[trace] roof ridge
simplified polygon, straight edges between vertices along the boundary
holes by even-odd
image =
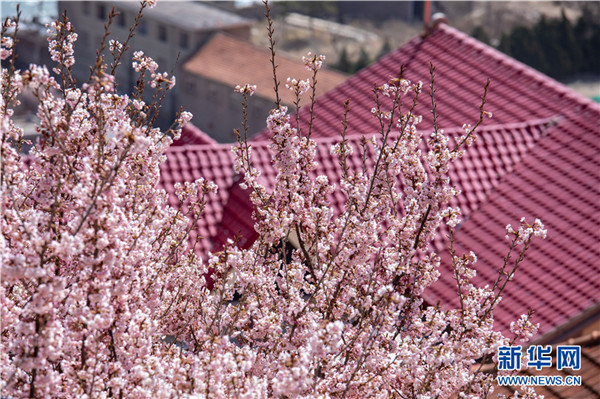
[[[545,127],[553,126],[559,123],[560,116],[548,118],[537,118],[521,122],[502,123],[480,126],[477,130],[479,131],[484,130],[488,131],[505,129],[503,130],[510,130],[543,125]],[[451,134],[458,134],[456,133],[464,134],[464,129],[459,126],[453,126],[449,128],[442,128],[442,129],[446,135]],[[380,132],[368,134],[360,133],[354,133],[346,136],[346,139],[359,139],[363,137],[370,137],[380,135]],[[341,137],[336,137],[329,136],[325,137],[319,137],[314,140],[318,142],[325,142],[330,141],[335,142],[341,139]],[[391,134],[398,133],[397,131],[392,131]]]
[[[219,144],[218,142],[208,134],[191,122],[189,122],[181,128],[180,138],[173,140],[172,146],[174,147],[188,145],[193,143],[197,144],[206,144],[214,146]],[[190,140],[192,143],[189,143]]]
[[[216,31],[197,51],[192,54],[193,55],[201,51],[211,42],[220,38],[224,38],[229,41],[247,47],[252,48],[258,51],[266,53],[270,53],[269,47],[264,47],[247,40],[241,39],[226,31]],[[289,53],[282,51],[277,51],[276,56],[276,60],[279,58],[283,58],[291,62],[302,64],[301,58],[295,56]],[[337,74],[347,76],[347,77],[354,76],[337,70],[333,70],[324,65],[323,71],[331,71]]]
[[[436,28],[445,33],[453,36],[463,42],[466,42],[475,48],[484,52],[491,57],[505,64],[510,65],[516,70],[520,71],[555,91],[563,94],[574,101],[582,105],[591,106],[598,105],[593,100],[582,95],[565,85],[530,66],[504,53],[445,23],[440,23]],[[422,40],[426,40],[429,36]]]
[[[168,152],[184,152],[195,151],[212,150],[210,151],[227,150],[228,145],[230,146],[236,143],[220,143],[216,142],[216,144],[211,143],[197,144],[172,145],[169,147]]]
[[[529,127],[544,125],[544,127],[550,127],[559,123],[559,116],[548,118],[536,118],[522,122],[502,123],[482,126],[478,128],[478,131],[510,130]],[[231,149],[237,142],[225,143],[216,143],[207,144],[188,144],[170,147],[169,151],[177,151],[179,152],[223,149]],[[334,144],[340,142],[342,137],[327,136],[323,137],[317,137],[313,139],[319,144],[321,143],[325,144],[327,143]],[[372,133],[368,134],[362,133],[354,133],[346,136],[346,140],[359,140],[363,137],[369,138],[381,134],[379,133]],[[256,148],[261,147],[266,147],[270,144],[270,140],[265,140],[253,141],[249,140],[247,143]],[[448,128],[444,128],[444,134],[463,134],[464,130],[458,126]],[[392,139],[394,133],[397,134],[398,132],[392,131]]]
[[[492,168],[488,167],[484,167],[484,173],[494,170],[496,174],[495,178],[488,177],[490,186],[486,189],[482,190],[485,198],[474,201],[470,200],[464,205],[471,208],[466,208],[461,205],[461,209],[465,218],[469,217],[480,209],[481,207],[499,187],[507,177],[513,173],[518,166],[534,149],[547,134],[547,129],[560,124],[560,119],[556,117],[550,118],[537,119],[521,122],[493,125],[478,129],[476,133],[480,136],[477,140],[483,140],[484,144],[479,144],[485,146],[485,141],[484,134],[489,138],[490,135],[497,136],[494,140],[506,140],[507,145],[506,148],[515,147],[517,151],[511,151],[507,157],[510,161],[503,160],[501,169],[496,165]],[[466,149],[465,160],[463,163],[455,163],[451,170],[451,174],[460,173],[457,168],[462,164],[464,166],[473,162],[473,157],[477,158],[477,152],[482,150],[476,142],[472,145],[476,148]],[[516,144],[519,140],[519,134],[515,132],[529,131],[531,141],[527,139],[524,148]],[[468,186],[460,185],[458,180],[453,183],[457,185],[463,193],[462,196],[467,195]],[[455,132],[449,134],[445,132],[447,136],[454,134],[464,134],[464,130],[459,130],[453,129]],[[488,152],[488,158],[494,158],[494,155]],[[454,198],[460,203],[462,198]],[[509,132],[516,134],[507,134]],[[451,181],[454,179],[451,175]]]
[[[579,337],[571,338],[564,342],[565,344],[572,345],[590,346],[596,344],[600,344],[600,329],[595,329],[590,333]]]

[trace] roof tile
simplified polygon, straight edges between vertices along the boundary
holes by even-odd
[[[351,98],[347,135],[352,145],[357,145],[360,134],[373,135],[378,131],[378,121],[371,116],[373,83],[381,84],[399,72],[401,63],[407,66],[406,77],[414,81],[429,82],[429,63],[436,65],[437,104],[441,124],[450,136],[461,134],[458,126],[477,118],[482,87],[488,77],[491,81],[487,108],[495,114],[492,122],[486,121],[478,133],[479,138],[450,171],[450,179],[464,192],[450,204],[460,206],[465,217],[455,235],[457,252],[474,250],[478,256],[476,284],[493,283],[507,250],[504,227],[508,223],[517,223],[521,216],[541,218],[548,229],[548,239],[534,243],[513,284],[508,286],[495,313],[497,325],[505,330],[513,320],[533,306],[537,309],[535,319],[542,323],[539,333],[544,334],[580,314],[600,299],[599,229],[600,215],[599,187],[600,183],[599,134],[600,112],[597,104],[579,96],[557,82],[448,26],[443,24],[427,37],[417,37],[317,99],[312,135],[318,142],[316,174],[326,174],[333,183],[339,182],[339,165],[330,158],[329,148],[340,136],[344,100]],[[164,167],[163,183],[169,192],[174,181],[182,180],[182,168],[197,168],[199,174],[217,182],[226,194],[211,202],[209,207],[220,227],[205,225],[199,231],[217,247],[228,237],[240,232],[244,234],[242,245],[250,245],[256,235],[251,217],[252,209],[247,192],[240,189],[231,171],[232,154],[226,146],[214,147],[204,145],[173,148]],[[458,305],[447,255],[442,257],[442,276],[431,288],[428,299],[434,304],[438,299],[448,306]],[[253,140],[253,160],[263,172],[264,183],[269,187],[274,175],[267,147],[268,134],[264,132]],[[432,129],[432,118],[426,100],[416,108],[423,116],[422,131]],[[198,158],[197,164],[187,161],[171,162],[172,157],[191,153]],[[339,212],[344,209],[344,196],[334,195],[331,206]],[[448,244],[441,233],[433,244],[444,255]],[[302,109],[299,116],[301,129],[307,130],[308,110]],[[355,155],[347,161],[352,168],[359,168],[362,162]],[[430,90],[425,84],[423,96]],[[223,170],[223,176],[213,169]]]
[[[219,33],[214,36],[183,65],[183,69],[189,73],[201,76],[233,87],[238,84],[250,83],[257,86],[256,90],[254,95],[274,101],[273,80],[272,68],[270,60],[270,52],[266,49],[257,47],[246,41],[238,39],[223,33]],[[291,106],[295,98],[293,92],[285,87],[287,77],[299,79],[308,79],[311,75],[302,62],[283,56],[277,55],[277,68],[278,78],[282,83],[279,89],[279,93],[283,103]],[[346,80],[346,75],[330,70],[322,70],[319,76],[317,87],[317,96],[332,89]],[[241,64],[245,68],[239,68]]]

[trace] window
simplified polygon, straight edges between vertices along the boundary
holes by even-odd
[[[167,40],[167,31],[164,25],[159,25],[158,28],[158,39],[161,41],[166,42]]]
[[[138,26],[138,32],[143,35],[145,35],[147,32],[147,28],[146,21],[143,19],[141,19]]]
[[[105,20],[106,18],[106,6],[103,4],[98,4],[97,13],[98,19]]]
[[[197,91],[196,83],[191,79],[190,78],[186,85],[185,83],[186,92],[192,94],[196,93]]]
[[[77,43],[78,44],[83,47],[85,48],[89,48],[91,45],[90,40],[90,36],[88,31],[82,30],[79,35],[79,39]]]
[[[119,11],[119,15],[117,17],[117,22],[118,26],[123,27],[127,26],[126,25],[126,15],[124,11]]]
[[[184,49],[187,49],[189,46],[188,38],[188,34],[186,33],[181,33],[180,35],[179,46]]]
[[[209,81],[208,86],[206,92],[207,94],[207,98],[210,100],[214,101],[214,103],[217,103],[217,88],[215,84],[210,82]]]

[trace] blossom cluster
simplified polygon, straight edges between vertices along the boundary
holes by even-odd
[[[243,85],[237,85],[234,87],[234,91],[252,96],[254,93],[256,89],[256,85],[252,85],[247,83]]]
[[[70,22],[64,21],[55,21],[48,25],[47,28],[49,47],[48,47],[52,60],[67,68],[71,68],[75,64],[74,49],[74,45],[78,36],[74,31]],[[58,68],[54,70],[58,74]]]
[[[2,37],[0,55],[2,60],[4,60],[11,56],[13,47],[13,39],[9,37]]]
[[[322,65],[325,60],[325,55],[319,54],[320,55],[314,54],[314,55],[310,52],[308,52],[307,55],[302,57],[303,63],[304,61],[305,68],[311,71],[315,72],[321,69]]]
[[[134,51],[133,57],[132,68],[137,72],[141,72],[143,76],[147,70],[150,74],[150,80],[148,83],[151,87],[155,89],[164,83],[169,90],[173,88],[175,85],[176,80],[174,76],[169,77],[166,72],[157,72],[158,65],[152,58],[147,56],[141,51]],[[112,45],[118,48],[121,43],[113,43]]]
[[[117,40],[113,40],[115,39],[109,41],[109,50],[114,53],[115,52],[120,52],[123,48],[123,44]]]
[[[535,335],[539,327],[539,323],[535,324],[531,323],[531,315],[521,315],[519,320],[511,322],[510,327],[511,332],[517,336],[521,342],[525,342]]]
[[[286,87],[291,90],[298,94],[300,96],[307,92],[310,88],[310,84],[309,80],[296,80],[298,79],[288,77],[287,80]]]
[[[167,194],[158,188],[160,164],[171,141],[168,134],[150,126],[139,112],[147,107],[144,102],[115,92],[114,77],[100,67],[90,81],[78,88],[65,79],[67,86],[62,89],[46,68],[33,65],[23,71],[3,69],[1,104],[1,223],[2,283],[0,287],[2,339],[0,367],[2,394],[11,397],[170,397],[175,392],[187,391],[184,370],[191,366],[177,350],[166,344],[165,336],[177,333],[172,319],[165,317],[170,306],[190,290],[189,283],[203,281],[207,266],[188,247],[191,226],[201,212],[204,196],[213,194],[216,188],[211,182],[198,181],[181,194],[184,207],[178,210],[167,207]],[[17,151],[24,131],[16,126],[11,118],[18,94],[26,88],[37,98],[40,139],[26,158]],[[76,38],[69,23],[50,25],[55,34],[50,41],[50,51],[63,75],[72,64],[72,44]],[[155,62],[138,54],[134,62],[141,62],[148,69],[154,69]],[[184,112],[178,118],[179,128],[191,119],[191,114]],[[2,43],[8,57],[12,40],[3,38]]]
[[[441,129],[434,131],[427,143],[428,152],[422,155],[421,134],[416,125],[423,119],[410,110],[400,116],[398,104],[400,96],[419,95],[423,84],[402,79],[392,79],[379,89],[395,100],[395,108],[385,109],[377,103],[372,114],[382,122],[381,138],[364,139],[361,147],[355,148],[346,141],[332,145],[330,153],[340,159],[356,151],[373,154],[379,167],[353,169],[347,166],[338,182],[314,174],[316,143],[291,124],[287,108],[282,106],[272,111],[266,124],[272,135],[270,146],[276,177],[272,187],[267,187],[252,166],[250,146],[242,141],[235,149],[237,171],[244,173],[244,187],[252,187],[250,196],[256,208],[254,225],[259,237],[248,250],[239,250],[231,241],[226,249],[227,263],[213,262],[210,266],[233,278],[221,291],[229,299],[234,292],[240,296],[236,305],[228,309],[245,321],[234,326],[236,342],[251,346],[259,341],[270,395],[280,397],[346,396],[351,397],[392,397],[399,392],[428,396],[448,397],[459,392],[465,397],[478,397],[492,387],[491,375],[471,373],[477,359],[492,359],[497,348],[509,340],[494,329],[493,310],[501,298],[501,290],[475,287],[470,281],[476,274],[470,266],[478,260],[473,252],[453,258],[461,309],[447,310],[425,306],[422,294],[439,276],[440,257],[428,246],[444,218],[451,228],[459,222],[460,210],[447,207],[448,201],[460,191],[450,185],[447,175],[450,164],[463,154],[449,147],[450,140]],[[312,336],[338,340],[338,350],[313,353]],[[337,186],[347,199],[342,214],[333,214],[330,199]],[[524,340],[535,332],[527,323],[521,322],[512,330]],[[327,334],[330,323],[339,321],[339,336]],[[385,124],[392,124],[401,130],[390,134]],[[285,249],[291,241],[294,249]]]
[[[509,239],[513,237],[517,244],[527,243],[534,237],[546,238],[547,232],[543,224],[540,220],[536,218],[533,224],[527,223],[524,217],[520,220],[520,224],[518,230],[514,229],[510,223],[506,227],[506,238]]]

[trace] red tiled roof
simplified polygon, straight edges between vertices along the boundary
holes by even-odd
[[[228,146],[209,144],[189,146],[172,146],[167,153],[166,161],[160,166],[161,174],[161,185],[169,194],[169,205],[179,208],[179,202],[176,195],[174,186],[176,182],[194,181],[200,178],[215,182],[219,188],[217,193],[208,195],[203,217],[198,221],[196,229],[191,231],[191,238],[193,242],[198,234],[205,239],[199,240],[198,249],[205,259],[212,247],[210,238],[218,234],[217,229],[223,217],[223,208],[229,198],[229,188],[233,183],[233,154]]]
[[[173,142],[172,146],[195,145],[199,145],[208,144],[215,145],[219,143],[207,134],[191,123],[187,123],[182,129],[181,135],[179,139]]]
[[[319,141],[317,156],[319,167],[316,173],[327,175],[332,183],[339,181],[339,166],[329,153],[329,146],[338,140],[344,100],[352,98],[348,137],[355,145],[360,134],[372,135],[378,131],[377,121],[371,115],[373,83],[381,84],[398,72],[403,62],[407,67],[405,78],[429,82],[429,61],[436,65],[436,98],[440,124],[449,135],[458,134],[456,127],[476,119],[483,84],[487,78],[492,78],[487,109],[494,113],[493,126],[482,126],[478,134],[479,138],[460,161],[456,162],[450,172],[451,181],[463,191],[454,205],[460,205],[465,219],[455,234],[457,252],[474,250],[478,256],[476,284],[493,283],[508,248],[503,227],[509,222],[516,226],[521,217],[539,217],[548,228],[548,239],[535,241],[513,284],[509,284],[495,313],[499,328],[506,329],[511,321],[532,307],[536,310],[535,320],[541,323],[538,337],[571,320],[600,301],[600,209],[599,106],[551,79],[448,26],[442,24],[426,38],[417,37],[317,100],[313,137]],[[245,192],[235,185],[231,172],[224,182],[218,203],[219,209],[213,208],[214,218],[222,227],[206,227],[201,234],[210,229],[213,242],[219,246],[227,235],[243,232],[246,246],[254,240],[251,216],[252,209]],[[434,245],[443,258],[442,277],[430,290],[429,300],[451,306],[456,305],[455,283],[448,264],[446,240],[442,231]],[[209,165],[208,154],[223,152],[231,163],[230,150],[184,147],[167,158],[197,157],[193,174],[211,179],[214,169],[225,170],[224,162],[215,167]],[[274,176],[263,135],[252,143],[254,164],[262,170],[266,186]],[[419,128],[426,130],[432,127],[431,112],[422,96],[420,112],[424,119]],[[332,199],[334,209],[343,210],[344,197]],[[307,113],[305,109],[300,114],[301,123],[306,129]],[[184,165],[177,164],[176,170],[181,176]]]
[[[566,120],[547,130],[527,156],[514,165],[514,170],[505,176],[481,204],[478,210],[469,214],[455,235],[457,252],[473,250],[478,256],[476,283],[483,284],[493,282],[506,254],[507,244],[504,227],[508,222],[516,226],[523,215],[531,222],[537,216],[543,221],[548,231],[547,239],[533,242],[525,262],[517,272],[515,280],[509,284],[495,313],[495,320],[501,328],[506,329],[518,314],[526,313],[531,307],[536,311],[535,320],[541,323],[539,336],[567,322],[600,301],[600,254],[599,241],[600,204],[597,190],[600,186],[600,167],[598,134],[593,122],[589,120],[587,126],[570,126]],[[448,260],[443,258],[442,278],[431,287],[434,297],[446,304],[457,304],[452,290],[455,286]]]
[[[451,182],[462,190],[462,194],[454,200],[451,206],[460,206],[464,213],[468,214],[478,208],[480,203],[486,199],[489,192],[496,187],[505,174],[512,172],[515,166],[544,133],[550,121],[546,120],[539,120],[525,123],[485,127],[478,134],[479,138],[465,155],[455,163],[450,171]],[[223,215],[222,227],[219,229],[220,235],[214,239],[221,245],[225,240],[239,233],[244,237],[242,244],[252,242],[256,237],[253,227],[252,215],[253,207],[246,192],[235,185],[230,190],[230,198]],[[326,175],[330,182],[338,186],[342,171],[337,159],[330,155],[330,146],[340,141],[336,138],[322,137],[318,140],[316,159],[318,166],[312,173],[313,177],[320,175]],[[252,165],[262,171],[261,182],[267,189],[271,189],[276,174],[271,165],[271,154],[268,149],[267,142],[252,142]],[[346,138],[349,145],[353,147],[353,153],[348,157],[347,164],[351,171],[359,171],[362,167],[361,147],[360,143],[363,136],[355,134]],[[331,200],[332,208],[339,213],[344,209],[346,198],[341,192],[335,191]],[[465,133],[462,129],[451,129],[444,132],[452,139],[450,146],[454,143],[453,139]],[[500,151],[490,152],[489,148],[512,148],[510,153],[505,154]],[[370,153],[366,165],[367,169],[372,169],[375,156]],[[423,150],[428,149],[423,144]]]
[[[273,89],[273,77],[269,50],[254,46],[250,43],[219,32],[212,38],[182,66],[189,73],[198,75],[233,87],[238,84],[242,85],[246,83],[258,85],[254,95],[275,101],[275,95]],[[276,59],[278,79],[281,83],[279,93],[283,103],[291,106],[295,98],[293,92],[285,87],[287,77],[299,79],[307,79],[312,75],[300,60],[295,60],[278,54]],[[322,70],[319,76],[317,87],[317,95],[323,94],[345,81],[347,77],[341,73],[329,70]]]
[[[378,122],[371,114],[370,110],[374,105],[373,84],[380,85],[397,76],[403,64],[406,68],[404,77],[414,82],[422,81],[424,89],[415,112],[424,117],[419,129],[432,129],[432,119],[429,96],[430,62],[436,67],[436,98],[439,124],[443,127],[457,127],[476,120],[479,114],[478,109],[486,80],[491,79],[486,108],[494,113],[490,123],[499,124],[522,122],[527,120],[549,118],[567,114],[576,123],[579,117],[592,110],[598,111],[599,105],[582,97],[562,84],[449,26],[442,23],[427,37],[418,36],[348,79],[342,84],[319,98],[315,107],[315,119],[313,125],[313,136],[318,137],[339,137],[345,101],[351,99],[347,134],[370,134],[379,130]],[[300,111],[301,127],[307,129],[309,109],[305,108]],[[264,131],[252,139],[256,141],[267,139],[269,134]]]
[[[476,250],[479,256],[478,283],[493,282],[507,246],[504,237],[504,226],[508,223],[515,225],[522,216],[539,217],[548,227],[548,240],[536,242],[514,284],[507,289],[496,315],[500,327],[506,328],[509,322],[532,306],[537,312],[536,318],[541,323],[540,334],[546,333],[570,319],[600,300],[599,230],[600,210],[599,105],[579,95],[552,79],[445,24],[441,24],[428,36],[415,38],[318,99],[314,114],[313,137],[339,137],[344,101],[350,97],[353,110],[349,116],[347,134],[379,131],[378,121],[369,113],[373,103],[372,84],[381,84],[398,73],[402,64],[406,66],[405,77],[414,81],[423,81],[425,89],[416,112],[424,117],[420,129],[432,129],[432,117],[429,108],[429,62],[436,66],[436,98],[439,124],[443,127],[458,126],[476,119],[483,85],[489,76],[491,82],[486,109],[493,111],[493,124],[511,124],[555,117],[560,122],[538,141],[529,156],[508,163],[511,167],[496,186],[490,186],[489,176],[493,175],[497,162],[512,157],[522,158],[523,148],[507,142],[496,142],[480,137],[479,144],[467,151],[468,158],[455,165],[453,180],[463,192],[458,200],[466,216],[456,237],[463,250]],[[443,303],[454,304],[454,283],[447,269],[438,283],[433,286],[432,300],[441,299]],[[301,128],[307,129],[308,113],[305,108],[300,112]],[[436,246],[443,253],[446,246],[439,236]],[[268,133],[264,132],[253,139],[258,141],[268,138]],[[521,139],[522,143],[534,144],[531,137]]]

